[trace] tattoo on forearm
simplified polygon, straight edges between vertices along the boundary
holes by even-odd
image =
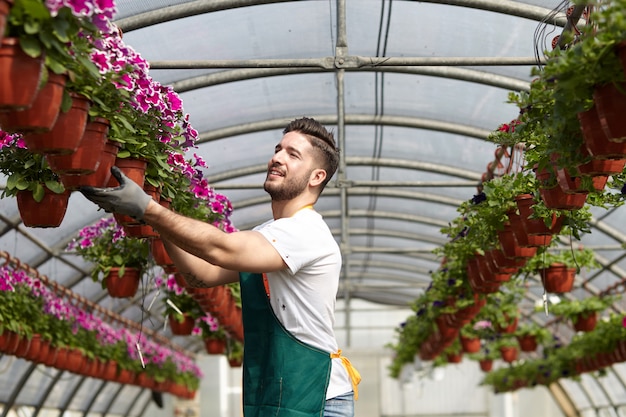
[[[191,273],[183,273],[183,275],[188,286],[192,288],[211,288],[208,284],[203,281],[198,279]]]

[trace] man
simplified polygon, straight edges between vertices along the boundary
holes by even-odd
[[[272,219],[250,231],[241,231],[228,234],[209,224],[179,215],[159,205],[114,167],[112,171],[120,183],[120,187],[99,189],[88,187],[80,189],[84,195],[107,211],[130,215],[151,225],[158,231],[178,269],[192,286],[215,286],[239,281],[241,285],[244,329],[244,412],[245,416],[353,416],[357,387],[360,377],[338,348],[333,329],[335,303],[342,260],[338,246],[324,220],[313,208],[322,191],[337,169],[339,153],[332,133],[312,118],[301,118],[288,123],[269,163],[264,188],[271,197]]]

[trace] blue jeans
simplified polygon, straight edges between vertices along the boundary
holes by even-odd
[[[349,393],[345,394],[326,400],[324,412],[324,417],[354,417],[354,396],[353,391]]]

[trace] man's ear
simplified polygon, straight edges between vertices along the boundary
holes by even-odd
[[[309,184],[314,187],[318,186],[322,184],[326,178],[327,174],[325,170],[323,169],[316,169],[314,170],[313,170],[310,177]]]

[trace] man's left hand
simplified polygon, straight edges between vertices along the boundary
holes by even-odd
[[[142,221],[147,206],[151,198],[141,187],[121,172],[118,167],[114,166],[110,169],[112,174],[121,185],[117,187],[99,188],[88,186],[82,186],[79,190],[86,198],[95,203],[108,212],[117,213],[130,216],[137,220]]]

